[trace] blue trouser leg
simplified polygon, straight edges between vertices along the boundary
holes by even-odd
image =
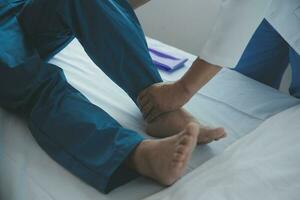
[[[294,49],[290,47],[290,62],[292,70],[292,82],[290,88],[290,94],[298,98],[300,98],[300,56]]]
[[[0,62],[0,102],[1,106],[18,113],[28,121],[29,127],[33,135],[44,150],[56,161],[84,181],[103,192],[107,192],[116,187],[130,180],[136,175],[124,165],[124,162],[132,151],[143,139],[138,133],[121,127],[116,121],[101,109],[92,104],[79,92],[68,84],[61,69],[53,65],[44,62],[29,41],[22,33],[19,29],[18,24],[14,17],[9,17],[9,10],[3,14],[13,20],[8,20],[7,23],[1,18],[0,32],[1,36],[0,41],[4,43],[8,40],[11,45],[5,46],[0,46],[1,53]],[[14,60],[13,57],[7,57],[7,53],[10,49],[12,44],[14,48],[14,54],[19,56]],[[61,42],[60,37],[56,42]],[[8,29],[8,25],[12,27]]]
[[[49,154],[58,162],[71,172],[79,177],[89,184],[105,193],[127,182],[136,177],[135,173],[125,166],[124,162],[137,145],[143,140],[142,136],[133,131],[124,128],[115,120],[100,108],[90,103],[83,95],[68,84],[61,70],[54,66],[49,66],[40,73],[41,79],[46,83],[42,91],[39,91],[39,96],[29,117],[29,125],[36,139]]]
[[[140,135],[133,131],[124,128],[103,110],[92,104],[78,91],[68,84],[61,69],[55,66],[43,62],[38,57],[34,57],[26,62],[13,68],[0,66],[0,100],[1,106],[17,113],[25,118],[34,137],[44,150],[56,161],[71,172],[79,177],[84,181],[103,192],[108,192],[118,186],[127,182],[136,177],[136,174],[125,166],[124,162],[132,151],[143,139]]]
[[[75,0],[33,0],[25,9],[20,17],[20,20],[26,32],[31,35],[37,46],[42,57],[46,58],[52,55],[51,49],[62,36],[66,36],[74,35],[81,43],[87,53],[94,62],[116,83],[127,92],[130,97],[136,102],[137,96],[141,91],[154,83],[162,81],[157,70],[155,68],[149,55],[147,46],[144,34],[134,12],[126,0],[95,0],[91,1]],[[32,27],[32,24],[38,24],[36,28]],[[48,39],[51,33],[55,36]]]
[[[235,70],[251,78],[275,88],[279,88],[282,77],[284,72],[288,65],[289,59],[289,46],[284,40],[270,24],[265,20],[264,20],[258,28],[247,46],[239,62],[234,70]]]

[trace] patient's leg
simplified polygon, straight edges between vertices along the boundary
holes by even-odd
[[[162,80],[150,57],[144,34],[136,17],[133,11],[127,2],[122,0],[110,1],[75,1],[65,0],[59,12],[61,16],[68,25],[84,47],[88,54],[99,67],[132,98],[133,101],[137,102],[137,98],[141,91],[151,85],[162,81]],[[158,118],[155,122],[149,125],[148,129],[150,134],[156,132],[164,135],[171,135],[180,132],[186,127],[189,122],[194,121],[185,111],[180,110],[171,114],[166,114],[162,117]],[[215,129],[205,128],[200,126],[201,130],[201,134],[199,134],[199,143],[206,143],[219,138],[224,137],[224,129]]]
[[[136,102],[139,92],[153,84],[162,81],[157,70],[155,69],[151,58],[149,54],[144,34],[134,12],[127,1],[121,0],[108,1],[96,0],[89,1],[77,0],[35,0],[29,2],[19,17],[20,23],[27,34],[31,36],[41,56],[46,59],[52,56],[74,36],[78,39],[89,56],[100,69],[104,72],[117,84]]]
[[[0,105],[12,111],[16,112],[26,119],[32,134],[43,149],[57,162],[84,181],[103,192],[107,192],[119,185],[123,184],[132,179],[136,174],[122,163],[127,160],[128,156],[143,139],[142,137],[135,132],[121,127],[116,121],[100,108],[90,103],[83,95],[68,84],[61,69],[53,65],[47,64],[40,60],[38,56],[33,56],[17,66],[7,66],[4,62],[0,66]]]
[[[197,126],[191,124],[183,131],[175,136],[164,139],[154,140],[144,140],[138,133],[124,128],[103,110],[92,104],[78,91],[68,84],[61,69],[53,65],[44,63],[37,56],[14,68],[0,65],[0,105],[19,113],[28,121],[29,127],[33,135],[42,148],[57,162],[84,181],[103,192],[107,192],[133,179],[137,175],[130,167],[143,175],[152,178],[165,185],[171,184],[181,176],[195,147],[197,134]]]
[[[199,128],[196,124],[191,123],[184,130],[173,136],[164,139],[152,140],[144,140],[138,133],[124,128],[103,110],[89,102],[81,93],[68,84],[61,69],[53,65],[47,64],[40,62],[34,62],[33,65],[27,66],[26,72],[31,72],[35,74],[24,74],[25,80],[23,76],[24,83],[32,81],[31,95],[28,96],[27,108],[24,115],[28,122],[33,135],[41,146],[54,160],[89,184],[103,192],[107,192],[133,179],[136,175],[132,169],[143,175],[151,178],[164,185],[169,185],[173,183],[181,177],[193,151],[196,145]],[[18,74],[24,71],[21,67],[14,70],[8,70],[12,73],[6,75]],[[14,82],[14,76],[6,80]],[[17,90],[17,88],[9,87],[13,90]]]
[[[149,54],[144,34],[134,13],[127,1],[120,0],[110,1],[105,1],[95,0],[91,1],[69,0],[35,0],[28,4],[21,14],[19,18],[22,25],[27,34],[33,36],[32,38],[38,47],[39,53],[46,59],[55,52],[58,44],[62,45],[70,39],[73,35],[77,37],[92,60],[116,83],[127,92],[133,101],[137,102],[137,97],[142,90],[162,80],[157,70],[153,65],[151,58]],[[180,111],[172,114],[167,114],[159,118],[148,127],[148,132],[152,135],[161,133],[160,129],[165,130],[164,135],[171,135],[184,129],[189,121]],[[203,129],[202,133],[209,133],[209,139],[218,139],[220,135],[214,136],[215,130]],[[205,142],[206,139],[201,138],[199,142]],[[31,27],[33,23],[38,27]],[[206,134],[200,134],[201,137]]]

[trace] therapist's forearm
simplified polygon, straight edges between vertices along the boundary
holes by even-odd
[[[128,1],[133,8],[135,9],[145,4],[151,0],[128,0]]]
[[[199,58],[197,58],[197,59],[186,73],[179,81],[179,82],[182,86],[188,95],[191,97],[208,82],[221,70],[221,67],[214,65],[211,64]]]

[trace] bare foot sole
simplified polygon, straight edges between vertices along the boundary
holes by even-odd
[[[195,148],[197,143],[197,139],[199,131],[199,126],[194,123],[190,123],[183,131],[173,136],[167,138],[154,140],[146,140],[139,145],[133,154],[131,158],[131,166],[141,174],[145,176],[153,179],[157,181],[161,184],[167,186],[171,185],[175,182],[182,176],[187,165]]]
[[[185,128],[189,123],[193,123],[197,125],[199,130],[198,135],[198,143],[201,144],[205,144],[222,139],[222,138],[226,137],[226,134],[224,128],[212,128],[205,126],[201,125],[199,122],[183,109],[179,109],[179,110],[163,114],[150,123],[147,124],[146,128],[146,132],[150,135],[154,137],[162,138],[171,136],[178,133],[179,132]]]

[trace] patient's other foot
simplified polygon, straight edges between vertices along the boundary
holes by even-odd
[[[198,125],[194,123],[190,123],[183,131],[177,134],[167,138],[154,140],[146,140],[139,145],[131,157],[130,165],[141,174],[151,178],[166,186],[172,185],[175,182],[182,176],[187,165],[196,146],[199,129]]]
[[[225,130],[222,128],[212,128],[201,125],[200,123],[187,112],[183,109],[180,109],[175,111],[162,114],[153,121],[152,122],[147,124],[146,128],[146,132],[150,135],[154,137],[158,137],[161,138],[171,136],[178,133],[179,132],[184,129],[187,125],[188,124],[192,122],[197,126],[198,126],[198,136],[197,134],[199,144],[205,144],[224,138],[226,135]]]

